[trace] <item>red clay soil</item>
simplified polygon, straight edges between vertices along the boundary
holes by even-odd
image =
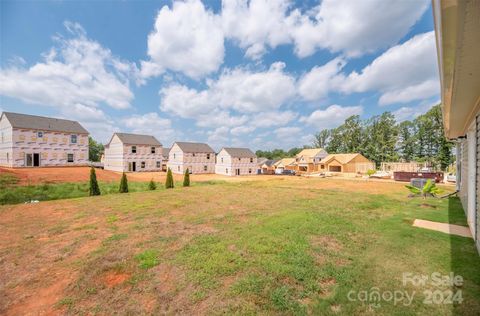
[[[84,182],[89,180],[90,167],[46,167],[44,168],[0,168],[0,174],[5,173],[14,174],[19,180],[20,185],[52,183],[79,182]],[[214,174],[194,175],[195,181],[224,180],[232,181],[257,180],[265,180],[273,178],[277,179],[279,176],[268,176],[264,175],[260,177],[255,175],[251,176],[231,177]],[[165,182],[166,172],[138,172],[134,173],[128,173],[128,181],[147,182],[153,179],[158,182]],[[106,182],[115,181],[119,181],[122,173],[100,169],[96,169],[97,180]],[[183,175],[174,174],[174,178],[177,182],[183,179]]]

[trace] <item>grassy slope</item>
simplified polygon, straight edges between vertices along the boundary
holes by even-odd
[[[48,183],[36,185],[18,186],[16,184],[18,180],[14,177],[8,174],[2,174],[0,177],[0,205],[11,204],[15,204],[27,202],[34,200],[43,201],[84,197],[89,196],[89,182],[67,183]],[[100,190],[103,195],[118,193],[119,187],[119,182],[103,182],[99,181]],[[148,191],[148,182],[128,182],[129,192]],[[164,190],[164,183],[157,183],[157,190]],[[197,185],[210,183],[208,182],[197,182]],[[175,185],[179,187],[182,183],[179,180]]]
[[[310,180],[311,188],[300,188],[295,182],[283,181],[228,183],[169,191],[137,193],[71,200],[73,206],[61,221],[40,223],[30,229],[33,236],[49,233],[52,248],[56,235],[63,240],[76,236],[62,251],[67,254],[57,264],[75,272],[75,278],[57,305],[72,313],[87,312],[111,313],[116,310],[134,313],[210,313],[235,312],[243,314],[266,313],[319,314],[392,314],[471,315],[480,310],[480,259],[471,240],[411,227],[414,218],[420,218],[466,225],[458,200],[429,200],[422,207],[423,199],[406,199],[406,191],[401,188],[385,194],[373,194],[332,189],[316,189],[315,184],[326,180]],[[458,306],[422,304],[422,288],[403,287],[401,280],[402,273],[429,274],[436,271],[446,275],[451,271],[463,276],[466,282],[462,288],[464,302]],[[376,286],[383,290],[414,290],[418,292],[412,306],[394,305],[390,302],[382,302],[380,307],[373,309],[366,304],[348,301],[347,294],[350,290],[367,290]],[[23,261],[39,245],[34,238],[2,251],[4,255]],[[67,260],[69,255],[74,257],[75,249],[93,240],[100,242],[94,251],[72,261]],[[125,281],[112,287],[102,281],[107,273],[125,277]]]

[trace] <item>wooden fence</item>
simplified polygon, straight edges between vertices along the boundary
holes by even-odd
[[[381,170],[387,172],[416,172],[423,168],[429,167],[428,163],[406,162],[382,162],[381,165]]]

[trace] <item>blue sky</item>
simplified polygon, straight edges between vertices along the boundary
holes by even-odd
[[[439,86],[436,53],[430,0],[421,0],[389,2],[377,0],[351,1],[333,0],[315,1],[191,1],[74,1],[1,1],[0,110],[68,118],[80,121],[98,141],[106,142],[114,131],[154,134],[166,147],[176,140],[207,142],[217,149],[223,146],[245,146],[255,149],[289,148],[311,143],[313,134],[321,129],[339,126],[347,116],[358,114],[364,119],[391,110],[399,120],[412,119],[439,102]]]

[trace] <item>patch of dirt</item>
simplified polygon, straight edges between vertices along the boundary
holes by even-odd
[[[334,304],[330,306],[332,312],[337,313],[339,313],[341,310],[341,305],[337,304]]]
[[[127,273],[121,273],[114,271],[108,271],[103,278],[104,284],[109,288],[111,288],[123,283],[131,277],[131,275]]]
[[[314,247],[319,248],[323,248],[332,251],[340,251],[343,247],[334,237],[328,236],[314,236],[312,237],[311,238],[311,245]]]
[[[428,204],[427,203],[423,203],[419,206],[422,208],[424,208],[437,209],[437,206]]]
[[[322,296],[327,297],[331,295],[334,287],[336,284],[337,283],[335,278],[331,277],[332,278],[327,278],[320,281],[319,284],[321,288],[321,292]]]
[[[56,307],[56,304],[63,298],[63,292],[67,287],[75,278],[75,273],[68,276],[65,275],[55,280],[54,283],[39,290],[24,297],[18,302],[16,302],[5,311],[5,315],[63,315],[64,313],[61,308]],[[29,291],[26,289],[17,288],[16,290],[21,294]]]

